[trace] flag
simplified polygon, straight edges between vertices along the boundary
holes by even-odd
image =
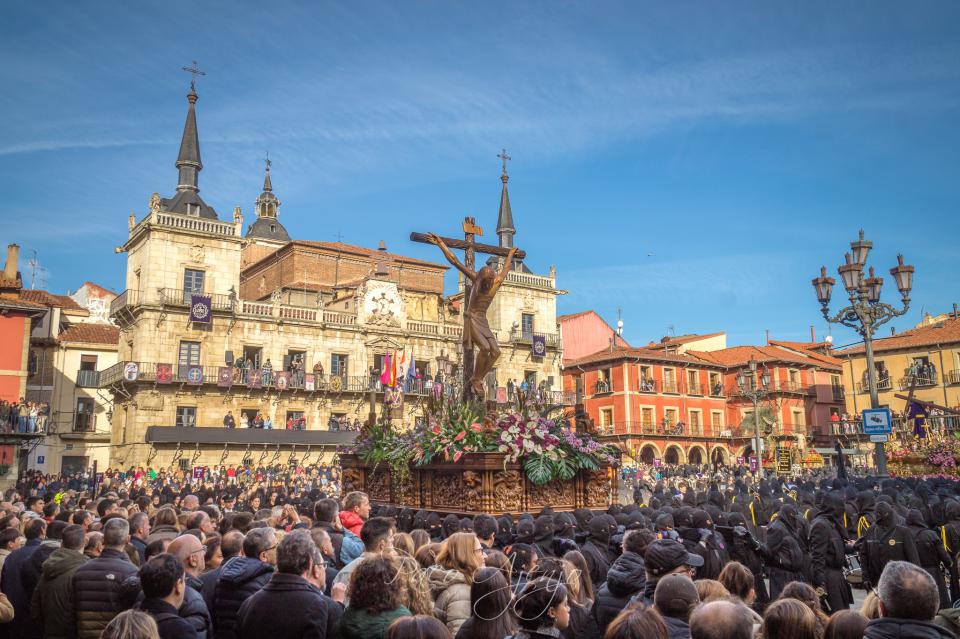
[[[380,381],[383,386],[387,387],[391,386],[390,380],[391,362],[391,355],[388,353],[384,355],[383,371],[381,372]]]
[[[407,376],[411,378],[416,378],[417,374],[415,364],[415,356],[411,353],[410,363],[407,369]]]
[[[189,321],[200,323],[212,323],[212,297],[203,295],[192,294],[190,300],[190,310]]]
[[[391,359],[390,374],[390,381],[389,385],[391,388],[396,386],[397,381],[398,361],[398,357],[395,351]]]

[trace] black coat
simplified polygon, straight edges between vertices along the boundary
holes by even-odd
[[[4,561],[2,572],[0,576],[0,589],[6,595],[14,609],[15,619],[1,627],[6,631],[6,638],[15,639],[40,637],[41,630],[39,626],[31,617],[30,613],[32,592],[32,588],[28,591],[25,585],[25,575],[31,568],[31,560],[34,554],[40,548],[41,540],[36,539],[27,542],[24,547],[14,551]]]
[[[197,633],[191,624],[177,614],[177,609],[172,605],[161,599],[151,598],[143,601],[140,606],[141,610],[151,615],[157,623],[160,639],[197,639]]]
[[[868,622],[867,626],[864,632],[864,639],[956,639],[955,635],[946,629],[929,622],[891,618],[878,618]]]
[[[226,562],[226,559],[220,566],[204,573],[200,577],[200,581],[202,585],[201,592],[208,610],[211,614],[212,620],[213,606],[213,597],[218,579],[221,573],[223,566]]]
[[[84,564],[77,569],[73,577],[73,597],[78,639],[98,639],[104,628],[117,614],[131,607],[135,600],[136,592],[131,593],[125,590],[124,582],[137,574],[138,570],[123,551],[107,548],[102,551],[100,556]]]
[[[333,636],[333,630],[339,620],[342,610],[340,605],[324,595],[301,576],[275,572],[263,589],[246,600],[238,612],[235,631],[237,639],[258,639],[266,637],[295,637],[307,639],[323,639]],[[284,614],[277,614],[281,609]]]
[[[908,527],[913,537],[919,559],[919,565],[925,569],[934,579],[937,585],[941,603],[940,609],[950,608],[951,604],[943,572],[940,567],[941,563],[949,568],[952,564],[952,560],[944,548],[941,540],[937,533],[925,526],[921,518],[911,522],[910,514],[907,516]],[[919,511],[911,511],[911,514],[915,512],[920,515]]]
[[[877,584],[884,568],[889,561],[907,561],[916,565],[920,565],[919,559],[913,537],[909,530],[905,527],[894,525],[887,526],[876,521],[859,542],[860,548],[860,561],[863,572],[863,577],[868,587]]]
[[[688,623],[680,619],[664,616],[661,617],[668,631],[670,639],[690,639],[691,637],[690,628]]]
[[[212,639],[213,632],[211,615],[202,594],[203,582],[198,578],[187,575],[186,579],[187,585],[184,600],[178,611],[179,615],[195,629],[198,639]]]
[[[601,637],[602,633],[599,630],[591,610],[570,602],[570,617],[568,626],[561,631],[561,636],[565,639],[580,639],[584,637]]]
[[[212,612],[216,639],[236,639],[235,629],[238,611],[246,599],[262,589],[269,581],[274,570],[273,566],[254,558],[234,557],[223,564],[220,576],[215,587]]]
[[[605,544],[591,538],[586,541],[581,550],[587,564],[590,576],[595,587],[597,587],[604,582],[613,559],[610,554]]]
[[[642,557],[636,553],[626,552],[612,564],[607,574],[606,581],[597,591],[591,614],[596,622],[600,637],[606,632],[607,627],[629,602],[634,595],[643,591],[646,580],[644,562]]]
[[[342,530],[336,530],[331,522],[326,522],[318,521],[315,527],[325,530],[330,538],[334,549],[333,560],[337,569],[342,568],[344,564],[341,561],[341,549],[344,535]]]

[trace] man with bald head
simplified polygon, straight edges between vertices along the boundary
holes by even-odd
[[[200,504],[199,499],[196,495],[189,494],[183,498],[181,505],[181,510],[185,512],[191,512],[195,511],[199,508]]]
[[[695,609],[690,618],[690,633],[691,639],[752,639],[754,635],[753,619],[750,610],[742,604],[722,600],[706,603]]]
[[[183,602],[178,611],[179,615],[191,624],[197,632],[199,639],[206,639],[212,636],[212,619],[202,593],[203,585],[200,576],[206,566],[204,557],[206,549],[196,536],[189,534],[183,534],[172,541],[166,551],[178,558],[184,566],[184,575],[187,586]]]

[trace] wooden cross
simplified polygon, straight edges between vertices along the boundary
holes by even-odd
[[[195,81],[198,75],[200,76],[204,76],[207,74],[200,70],[197,60],[192,60],[192,66],[186,66],[181,69],[193,75],[192,76],[191,81],[191,91],[195,93]]]
[[[492,245],[476,243],[476,236],[482,236],[483,232],[482,228],[477,225],[474,217],[464,217],[463,225],[464,239],[441,237],[444,243],[451,249],[461,249],[465,251],[464,264],[470,271],[476,271],[476,252],[504,257],[509,255],[510,249]],[[464,344],[463,365],[463,378],[464,398],[470,397],[470,386],[469,381],[473,373],[474,361],[473,347],[467,348],[469,337],[465,326],[462,338]],[[426,234],[414,232],[410,234],[410,241],[431,244]],[[465,283],[464,296],[464,309],[470,297],[472,285],[468,278],[464,278]],[[518,249],[515,253],[515,260],[521,260],[525,258],[525,252]]]

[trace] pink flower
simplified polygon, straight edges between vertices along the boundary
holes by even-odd
[[[459,460],[462,455],[462,451],[456,451],[453,456],[453,461],[455,462]]]
[[[454,437],[454,441],[460,441],[466,437],[466,433],[465,431],[461,431]]]
[[[431,428],[431,432],[436,435],[438,435],[440,432],[440,427],[436,425],[435,425]]]
[[[481,432],[483,428],[483,426],[479,423],[474,423],[469,427],[475,432]]]

